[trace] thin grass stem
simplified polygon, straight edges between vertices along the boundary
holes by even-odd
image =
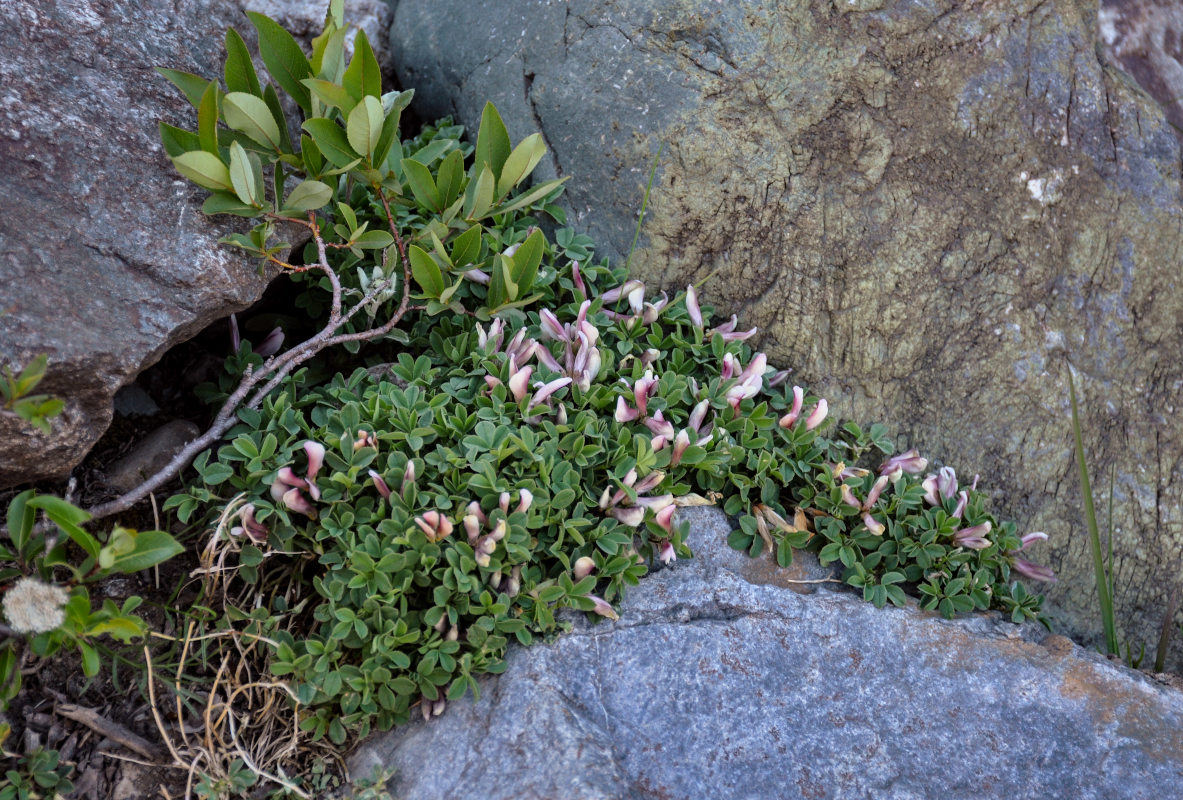
[[[1071,366],[1069,366],[1068,376],[1075,448],[1085,509],[1086,522],[1094,564],[1097,590],[1106,644],[1106,652],[1111,655],[1120,655],[1115,626],[1111,578],[1106,566],[1101,546],[1093,496],[1089,479],[1085,458],[1074,379]]]

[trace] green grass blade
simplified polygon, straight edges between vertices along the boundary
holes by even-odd
[[[650,194],[665,143],[662,142],[652,164],[645,191],[643,197],[642,204],[638,220],[628,254],[625,262],[626,276],[628,273],[630,262],[637,243],[645,215]]]
[[[1110,578],[1107,573],[1101,546],[1092,491],[1088,475],[1079,418],[1078,406],[1071,367],[1069,367],[1069,382],[1073,432],[1088,531],[1095,569],[1097,590],[1105,637],[1107,654],[1120,655],[1116,634]]]

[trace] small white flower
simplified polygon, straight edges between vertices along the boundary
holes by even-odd
[[[47,584],[35,578],[26,577],[19,580],[4,596],[2,603],[4,613],[14,631],[21,633],[40,633],[52,631],[62,625],[65,620],[64,606],[68,599],[67,592],[59,586]]]

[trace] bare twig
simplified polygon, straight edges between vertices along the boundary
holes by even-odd
[[[243,408],[256,408],[298,366],[328,347],[352,341],[367,341],[385,336],[400,322],[410,308],[410,268],[405,249],[405,244],[398,231],[385,196],[380,193],[390,228],[395,239],[403,269],[403,281],[400,303],[392,315],[380,326],[348,333],[337,333],[356,313],[389,285],[385,280],[365,294],[361,301],[342,313],[343,292],[339,277],[328,262],[326,245],[314,215],[310,215],[309,221],[282,219],[308,228],[312,233],[317,250],[318,262],[307,267],[319,269],[328,277],[332,291],[329,320],[320,332],[282,354],[270,357],[256,372],[248,367],[235,391],[228,397],[209,428],[179,451],[162,469],[134,489],[112,500],[87,509],[94,521],[128,509],[175,476],[197,455],[219,441],[236,423],[236,413]]]
[[[93,709],[76,705],[58,704],[54,709],[57,714],[85,725],[103,736],[113,740],[145,758],[155,761],[161,754],[159,750],[146,740],[122,726],[100,715]]]

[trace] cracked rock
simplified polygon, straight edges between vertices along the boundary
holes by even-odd
[[[850,592],[822,590],[808,596],[764,580],[762,565],[725,545],[731,525],[717,508],[680,510],[690,521],[695,559],[681,560],[642,581],[621,603],[619,622],[594,624],[582,619],[550,645],[511,648],[505,673],[482,680],[482,699],[452,702],[443,716],[370,738],[350,759],[353,775],[369,775],[376,766],[398,769],[389,791],[405,800],[476,796],[486,800],[811,797],[821,800],[1068,797],[1090,799],[1183,797],[1183,694],[1051,635],[1039,626],[1015,626],[992,614],[947,621],[914,607],[877,609]]]
[[[277,15],[289,27],[320,31],[327,2],[306,0],[116,0],[49,3],[36,0],[12,0],[0,8],[0,160],[5,166],[0,218],[0,363],[21,367],[39,353],[49,354],[48,374],[36,390],[65,398],[65,413],[52,420],[53,433],[45,437],[12,415],[0,414],[0,488],[68,472],[111,423],[113,394],[169,349],[217,319],[257,301],[271,275],[260,275],[253,260],[216,242],[232,230],[224,216],[211,221],[199,212],[207,192],[180,178],[160,146],[158,120],[193,129],[196,115],[185,99],[153,67],[165,66],[208,76],[222,75],[224,30],[232,25],[253,43],[253,30],[242,7]],[[368,24],[379,55],[384,55],[389,12],[383,0],[350,0],[350,21]]]

